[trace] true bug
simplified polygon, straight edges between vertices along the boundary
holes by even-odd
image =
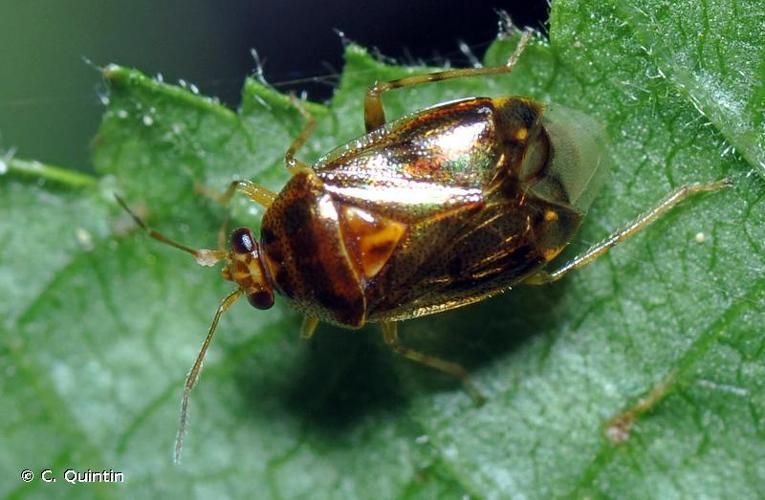
[[[294,156],[316,127],[313,119],[296,101],[292,101],[307,121],[304,129],[287,150],[284,161],[293,176],[278,195],[249,181],[234,181],[218,200],[226,202],[238,191],[265,208],[259,241],[248,227],[239,228],[230,234],[230,249],[198,250],[182,245],[149,228],[118,196],[119,203],[151,237],[192,254],[202,266],[224,261],[223,276],[238,286],[220,303],[198,355],[186,379],[175,453],[179,459],[186,425],[188,401],[221,315],[244,294],[258,310],[272,307],[276,290],[305,314],[300,336],[310,339],[320,321],[355,329],[371,322],[381,323],[385,342],[400,355],[460,378],[473,399],[482,400],[462,366],[401,346],[396,328],[399,321],[455,309],[491,297],[517,284],[538,285],[554,281],[590,263],[616,245],[637,233],[693,193],[717,190],[729,184],[727,180],[681,187],[622,229],[551,273],[544,269],[574,237],[606,171],[602,131],[589,117],[574,111],[545,106],[526,97],[470,98],[439,104],[386,124],[381,96],[388,90],[461,77],[510,73],[532,35],[525,31],[506,66],[450,70],[372,84],[364,99],[364,118],[367,134],[329,153],[309,167]]]

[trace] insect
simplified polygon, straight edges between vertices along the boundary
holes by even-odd
[[[292,176],[278,195],[250,181],[234,181],[218,199],[226,203],[237,191],[265,208],[259,239],[246,226],[232,232],[228,249],[192,249],[149,228],[118,196],[119,203],[151,237],[192,254],[201,265],[212,265],[223,260],[223,277],[237,286],[220,304],[185,383],[175,455],[179,460],[185,432],[189,398],[221,316],[243,295],[256,309],[270,309],[278,292],[305,315],[300,336],[310,338],[321,321],[355,329],[370,323],[380,323],[386,344],[403,356],[461,379],[469,394],[479,402],[482,398],[461,366],[401,345],[397,326],[400,321],[447,311],[483,300],[518,284],[538,285],[553,282],[597,259],[612,247],[634,235],[693,193],[713,191],[728,185],[728,181],[687,185],[669,194],[652,209],[573,260],[550,272],[545,268],[574,237],[605,173],[604,135],[593,120],[578,112],[544,105],[526,97],[475,97],[439,104],[386,124],[382,100],[385,91],[454,78],[509,73],[532,36],[526,31],[505,66],[449,70],[373,84],[364,99],[364,118],[367,134],[307,165],[295,157],[316,126],[313,118],[293,99],[307,124],[284,155]]]

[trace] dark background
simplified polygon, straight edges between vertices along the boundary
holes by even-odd
[[[419,61],[437,65],[447,59],[455,66],[469,65],[469,60],[458,48],[460,40],[466,42],[479,59],[498,31],[498,9],[507,11],[517,25],[544,29],[548,8],[546,0],[521,2],[447,1],[388,1],[340,0],[317,2],[302,0],[240,0],[224,2],[209,0],[135,0],[121,2],[40,0],[25,2],[3,2],[0,6],[0,152],[14,151],[17,156],[89,171],[88,142],[97,129],[102,108],[98,99],[105,91],[96,67],[112,62],[138,68],[151,75],[161,73],[167,83],[182,79],[195,84],[202,93],[219,97],[226,104],[236,107],[243,78],[255,68],[250,49],[255,48],[264,64],[266,80],[283,90],[307,91],[311,100],[329,99],[338,72],[342,69],[342,44],[337,29],[351,40],[405,63]]]

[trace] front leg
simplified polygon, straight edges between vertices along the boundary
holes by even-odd
[[[307,165],[295,158],[296,153],[307,141],[314,131],[316,126],[316,122],[313,116],[300,102],[294,95],[290,95],[290,103],[298,110],[305,121],[304,127],[300,134],[295,138],[285,153],[285,163],[288,169],[293,173],[297,172],[301,168],[308,168]]]

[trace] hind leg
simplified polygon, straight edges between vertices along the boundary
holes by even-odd
[[[570,272],[588,265],[617,245],[631,238],[660,218],[677,205],[696,193],[711,192],[731,186],[730,180],[724,179],[716,182],[693,184],[686,185],[672,192],[668,195],[654,207],[640,216],[625,227],[611,235],[604,240],[589,249],[585,253],[574,258],[555,271],[541,271],[526,279],[522,284],[539,285],[557,281],[562,278]]]

